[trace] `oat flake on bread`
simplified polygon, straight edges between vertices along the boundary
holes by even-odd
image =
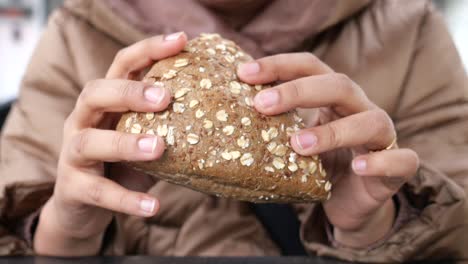
[[[311,202],[329,199],[332,186],[318,156],[311,157],[301,156],[293,152],[289,142],[290,135],[304,126],[301,120],[294,111],[274,116],[265,116],[254,110],[252,98],[266,86],[246,84],[240,81],[236,74],[236,65],[253,59],[233,42],[225,39],[216,34],[202,34],[197,38],[189,41],[183,52],[173,57],[156,62],[142,81],[161,84],[170,89],[174,99],[167,111],[156,113],[142,113],[130,112],[123,115],[117,126],[117,130],[132,133],[144,133],[158,135],[164,138],[166,143],[166,151],[160,160],[129,163],[132,167],[161,179],[206,193],[229,198],[254,202]]]

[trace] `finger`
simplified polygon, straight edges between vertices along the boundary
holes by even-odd
[[[77,172],[77,175],[74,175],[73,186],[69,192],[71,193],[72,199],[76,200],[81,203],[87,204],[117,212],[132,215],[148,217],[153,215],[159,210],[159,203],[157,199],[147,194],[128,190],[115,182],[106,178],[93,175],[86,174],[82,172]]]
[[[163,154],[165,147],[164,141],[158,136],[139,134],[131,134],[113,131],[88,128],[81,131],[74,136],[70,142],[71,146],[67,148],[69,150],[68,157],[73,164],[84,165],[89,162],[102,161],[112,162],[121,161],[136,161],[153,160],[159,158]]]
[[[361,146],[363,145],[369,149],[382,149],[388,146],[396,136],[393,124],[390,118],[386,112],[380,109],[376,109],[345,117],[320,126],[303,129],[291,136],[291,144],[294,150],[301,155],[313,155],[339,148]]]
[[[330,106],[335,108],[344,115],[360,112],[375,108],[375,106],[367,97],[362,89],[345,75],[332,73],[334,74],[330,74],[306,77],[284,83],[272,88],[260,91],[254,98],[255,108],[260,112],[267,115],[273,115],[285,112],[298,107],[306,108],[310,108]]]
[[[365,177],[368,179],[367,184],[368,192],[377,200],[382,201],[387,199],[394,195],[399,190],[401,186],[417,173],[419,166],[419,159],[417,154],[413,151],[409,149],[392,149],[368,154],[355,157],[352,163],[353,171],[359,176]]]
[[[407,149],[393,149],[377,152],[373,152],[368,154],[355,157],[352,163],[352,168],[357,175],[368,176],[380,176],[396,178],[402,178],[406,181],[407,179],[415,174],[419,166],[419,159],[417,154],[413,150]]]
[[[123,112],[131,110],[141,112],[157,112],[166,109],[171,100],[171,95],[169,90],[159,85],[157,86],[135,81],[127,80],[113,80],[102,79],[89,82],[85,87],[78,98],[77,103],[71,117],[76,124],[76,128],[85,128],[97,123],[102,116],[102,112]]]
[[[239,65],[237,73],[240,79],[245,82],[255,84],[259,84],[270,83],[276,81],[282,81],[295,79],[306,76],[324,74],[333,73],[333,70],[311,53],[304,52],[302,53],[296,53],[282,54],[265,57],[252,62]]]
[[[183,49],[187,41],[187,36],[182,32],[175,33],[165,36],[160,35],[145,39],[123,49],[118,52],[107,73],[106,78],[112,79],[119,78],[126,79],[129,73],[140,70],[148,66],[152,63],[157,60],[175,55]]]

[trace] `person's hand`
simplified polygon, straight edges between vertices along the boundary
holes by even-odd
[[[299,155],[312,155],[321,154],[328,173],[332,176],[333,186],[331,198],[322,204],[329,222],[333,225],[335,239],[343,244],[353,247],[364,247],[382,238],[392,227],[396,212],[392,197],[407,180],[416,173],[419,163],[418,155],[410,149],[398,149],[394,143],[396,133],[391,119],[386,112],[370,101],[362,89],[345,75],[337,73],[310,53],[294,53],[266,57],[247,64],[240,65],[238,75],[243,81],[253,84],[263,84],[278,81],[285,81],[278,85],[260,92],[254,97],[255,108],[260,112],[271,116],[300,107],[299,112],[308,127],[291,136],[290,144]],[[385,150],[389,145],[391,149]],[[375,152],[372,150],[384,150]]]
[[[104,175],[104,162],[155,160],[161,156],[165,148],[164,141],[157,136],[151,135],[122,133],[112,130],[121,113],[129,110],[143,112],[157,112],[163,110],[169,105],[171,98],[170,91],[166,88],[131,80],[135,76],[155,61],[179,53],[186,44],[187,38],[182,32],[164,36],[158,36],[146,39],[119,51],[107,72],[105,79],[95,80],[86,84],[79,97],[75,107],[64,124],[62,149],[60,155],[54,192],[42,209],[34,239],[34,248],[37,253],[49,255],[89,255],[98,253],[102,240],[104,231],[111,221],[114,212],[146,217],[154,215],[158,209],[158,200],[145,193],[127,189]]]

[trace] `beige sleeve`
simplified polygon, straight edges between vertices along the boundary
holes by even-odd
[[[413,260],[444,258],[468,259],[468,229],[468,78],[443,19],[430,4],[427,4],[412,54],[412,61],[406,76],[402,93],[397,112],[393,114],[398,134],[400,147],[411,148],[417,152],[421,160],[421,166],[417,174],[402,188],[400,195],[404,195],[412,212],[398,228],[376,247],[357,250],[356,249],[333,246],[323,231],[316,231],[326,223],[323,212],[319,206],[314,207],[304,221],[301,236],[307,249],[316,254],[361,262],[380,263],[399,262]]]
[[[33,251],[25,240],[24,232],[14,232],[26,221],[27,217],[38,210],[51,195],[62,138],[62,129],[64,121],[73,108],[80,89],[75,79],[73,60],[67,48],[67,40],[61,26],[66,21],[66,14],[60,10],[53,14],[45,31],[32,57],[21,84],[20,94],[9,115],[0,138],[0,255],[13,254],[29,254]]]

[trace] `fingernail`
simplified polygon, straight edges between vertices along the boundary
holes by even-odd
[[[155,205],[156,201],[153,199],[142,199],[140,202],[140,209],[144,212],[148,213],[152,213],[155,207]]]
[[[256,104],[258,104],[263,108],[268,108],[273,106],[279,103],[280,95],[279,97],[279,92],[275,89],[272,89],[268,90],[262,91],[256,95],[254,100]]]
[[[141,151],[147,153],[154,153],[155,150],[157,146],[158,141],[157,137],[145,137],[147,138],[143,138],[138,141],[138,147],[140,150]]]
[[[317,137],[313,134],[309,132],[301,132],[303,133],[296,134],[296,141],[298,145],[302,150],[307,149],[311,147],[316,144],[317,140]]]
[[[147,100],[153,103],[158,104],[162,101],[165,95],[165,89],[161,87],[153,87],[155,86],[147,88],[144,92],[144,95]]]
[[[367,168],[367,161],[362,159],[357,159],[353,161],[352,165],[354,170],[357,171],[365,171]]]
[[[164,39],[166,41],[173,41],[179,39],[180,37],[183,33],[184,32],[175,32],[177,33],[173,33],[165,36]]]
[[[241,64],[239,69],[242,74],[248,75],[252,75],[256,74],[260,71],[260,67],[258,63],[256,62],[251,62],[247,63]]]

